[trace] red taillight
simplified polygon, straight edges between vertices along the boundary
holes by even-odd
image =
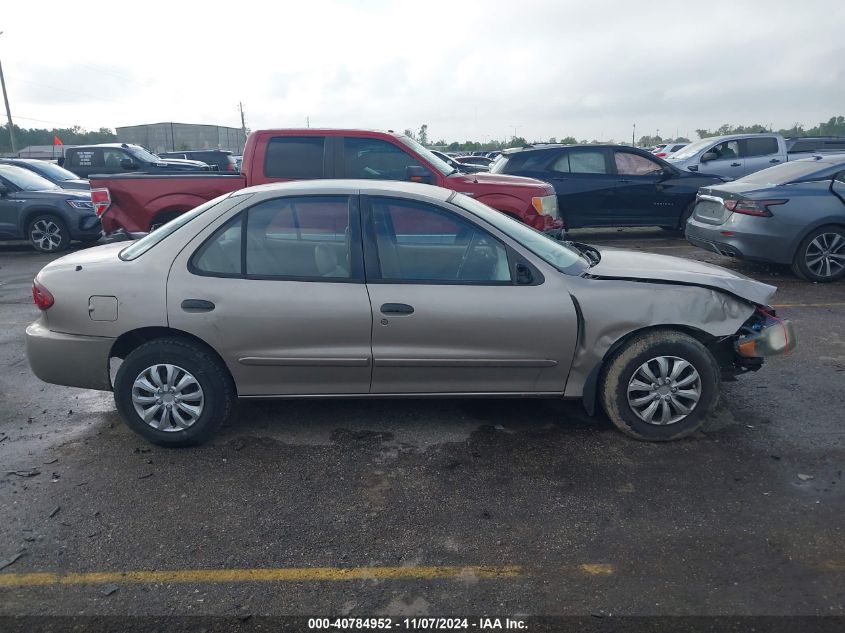
[[[660,153],[656,153],[655,156],[663,158],[664,156],[665,158],[667,154],[664,152],[658,152]]]
[[[739,200],[725,200],[723,203],[724,207],[731,212],[760,217],[771,217],[772,213],[768,206],[773,206],[785,204],[788,200],[784,199],[754,200],[743,199]]]
[[[110,193],[108,189],[102,188],[104,189],[93,189],[91,192],[91,198],[94,209],[97,216],[100,217],[104,214],[111,204]]]
[[[53,306],[54,302],[54,297],[47,288],[36,279],[33,281],[32,290],[33,299],[37,307],[41,310],[46,310]]]

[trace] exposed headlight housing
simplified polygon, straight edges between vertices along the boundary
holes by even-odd
[[[532,198],[532,205],[536,212],[541,215],[545,215],[554,218],[558,218],[559,214],[557,196],[553,194],[545,196]]]
[[[94,211],[93,205],[91,201],[77,200],[67,200],[68,205],[76,209],[81,210],[85,210]]]

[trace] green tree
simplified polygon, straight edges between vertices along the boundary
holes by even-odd
[[[564,136],[566,137],[562,138],[560,142],[563,144],[577,144],[578,142],[576,138],[572,136]]]
[[[428,143],[428,133],[427,135],[428,128],[427,124],[422,124],[419,130],[418,137],[418,141],[425,147]]]

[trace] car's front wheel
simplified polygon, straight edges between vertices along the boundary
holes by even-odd
[[[54,215],[45,214],[37,216],[29,222],[28,231],[28,238],[33,247],[38,251],[48,253],[59,252],[67,249],[70,243],[70,234],[66,224],[62,219]]]
[[[793,260],[792,269],[797,276],[810,281],[819,282],[828,282],[837,280],[845,277],[845,229],[838,226],[823,226],[813,231],[805,237],[799,245]]]
[[[212,352],[193,342],[177,338],[163,338],[142,344],[128,355],[119,368],[115,378],[114,391],[116,405],[123,419],[130,428],[151,442],[159,445],[177,447],[201,444],[210,439],[231,413],[236,397],[234,386],[225,366]]]
[[[637,439],[651,441],[668,441],[688,436],[700,428],[708,411],[716,401],[718,394],[719,368],[711,353],[701,342],[686,334],[674,331],[652,331],[634,337],[612,355],[602,373],[600,396],[606,412],[615,426],[623,432]]]

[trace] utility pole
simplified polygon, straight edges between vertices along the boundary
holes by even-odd
[[[636,133],[636,123],[633,124],[632,137],[632,146],[635,147],[636,147],[635,137]]]
[[[2,88],[5,105],[8,121],[9,134],[12,153],[16,153],[16,144],[14,134],[14,128],[6,87],[5,80],[2,68],[2,63],[0,63],[0,84],[2,84]],[[4,31],[0,31],[0,35],[2,35]]]
[[[239,102],[239,107],[242,126],[243,138],[245,143],[246,137],[246,129],[244,113],[243,106],[242,102]],[[243,149],[242,147],[241,152]]]

